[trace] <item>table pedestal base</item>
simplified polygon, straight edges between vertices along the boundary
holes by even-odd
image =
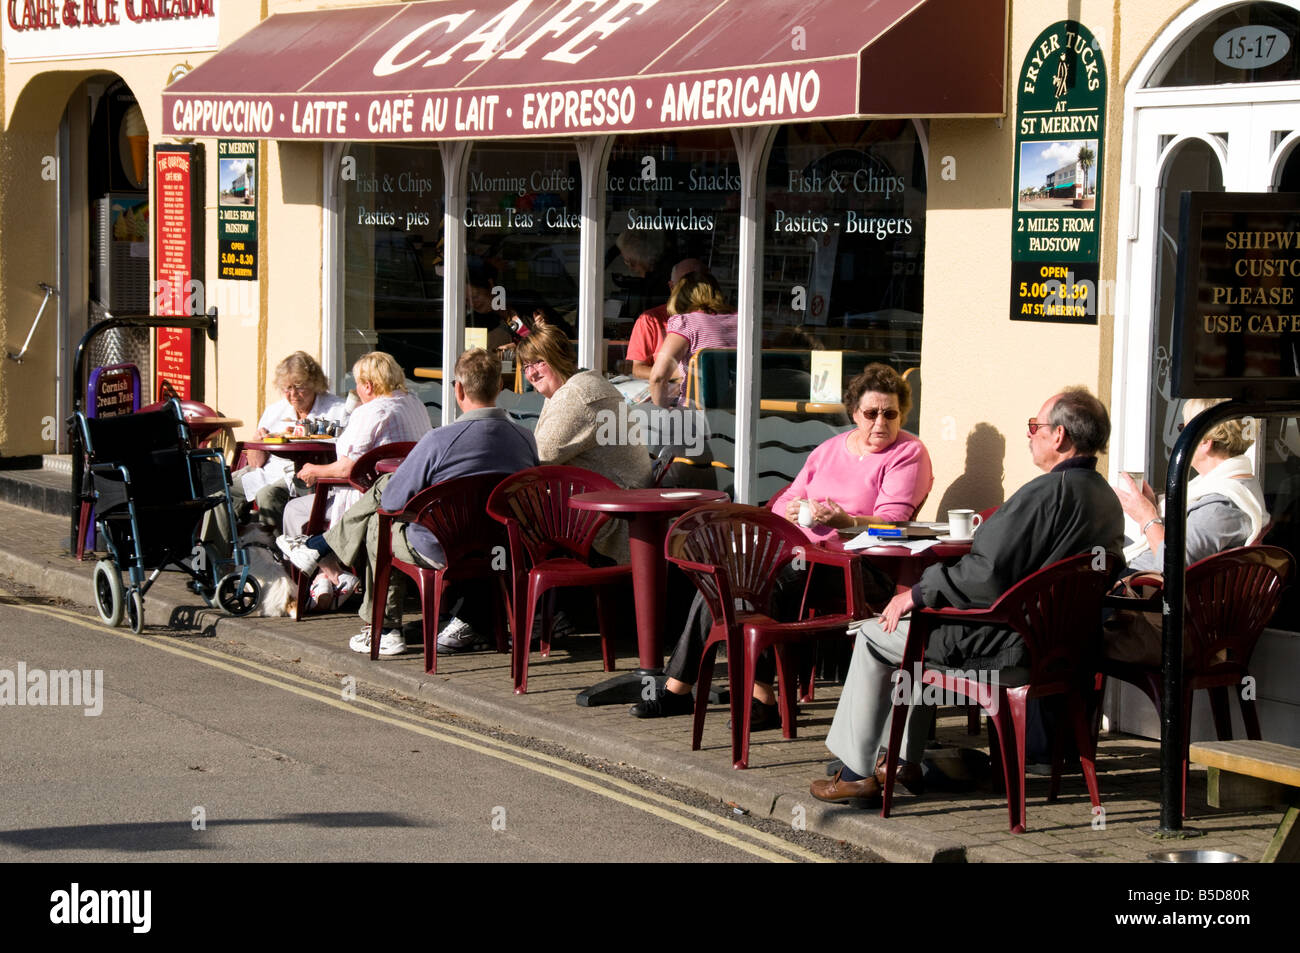
[[[639,668],[633,672],[621,673],[582,691],[577,695],[576,702],[580,707],[593,707],[612,704],[635,704],[643,700],[643,694],[653,681],[655,693],[663,691],[664,680],[663,669],[645,669]]]
[[[666,691],[665,685],[666,677],[661,670],[638,669],[634,672],[614,676],[579,693],[575,699],[579,707],[593,707],[612,704],[636,704],[643,700],[649,684],[645,679],[653,679],[656,696]],[[710,687],[709,700],[710,705],[729,704],[729,690],[725,687]]]

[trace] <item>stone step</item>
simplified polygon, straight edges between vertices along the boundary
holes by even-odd
[[[14,469],[0,470],[0,500],[35,511],[66,517],[70,515],[75,500],[71,484],[70,457],[69,462],[63,471],[46,467],[38,469]]]

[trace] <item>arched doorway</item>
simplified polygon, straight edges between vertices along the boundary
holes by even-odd
[[[150,310],[149,132],[133,90],[116,74],[94,74],[81,81],[68,96],[58,130],[60,180],[57,207],[59,312],[58,399],[60,420],[70,413],[69,388],[76,345],[87,329],[111,314],[145,313]],[[141,401],[148,403],[151,383],[148,330],[114,330],[95,340],[87,359],[87,367],[118,363],[135,363],[141,371]],[[66,434],[60,433],[60,452],[66,452]]]
[[[1120,212],[1112,399],[1111,479],[1121,471],[1142,472],[1158,491],[1164,488],[1170,452],[1177,438],[1182,401],[1169,398],[1169,375],[1180,196],[1186,190],[1244,192],[1300,191],[1300,0],[1257,2],[1199,0],[1172,21],[1139,63],[1126,87]],[[1300,630],[1300,599],[1291,591],[1270,626],[1288,633],[1266,632],[1257,649],[1255,672],[1265,738],[1294,744],[1300,741],[1300,694],[1295,689],[1300,661],[1293,633]],[[1251,455],[1274,523],[1266,541],[1300,554],[1300,428],[1296,421],[1260,421]],[[1108,696],[1107,713],[1121,730],[1158,737],[1159,725],[1148,703],[1124,692]],[[1212,737],[1208,712],[1197,706],[1192,738]]]
[[[1121,200],[1121,253],[1119,257],[1113,399],[1116,432],[1113,447],[1112,471],[1143,471],[1154,486],[1162,486],[1181,415],[1181,401],[1169,401],[1168,370],[1180,194],[1183,190],[1261,192],[1300,188],[1300,54],[1300,1],[1253,3],[1202,0],[1177,17],[1140,63],[1126,90],[1124,167],[1126,185]],[[1234,56],[1229,37],[1241,36],[1244,28],[1263,38],[1259,52],[1290,51],[1279,59]]]

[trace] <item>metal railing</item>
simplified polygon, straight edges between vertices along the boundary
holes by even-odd
[[[44,282],[39,282],[37,287],[44,291],[44,297],[21,349],[16,353],[6,351],[6,356],[17,363],[21,364],[40,321],[46,306],[51,296],[59,296],[58,290]]]

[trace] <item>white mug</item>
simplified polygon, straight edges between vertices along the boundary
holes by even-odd
[[[969,509],[956,509],[948,511],[948,535],[955,539],[968,539],[972,537],[975,530],[982,522],[982,517],[974,511]]]
[[[811,504],[809,500],[801,500],[798,516],[798,523],[804,527],[812,527],[814,524]]]

